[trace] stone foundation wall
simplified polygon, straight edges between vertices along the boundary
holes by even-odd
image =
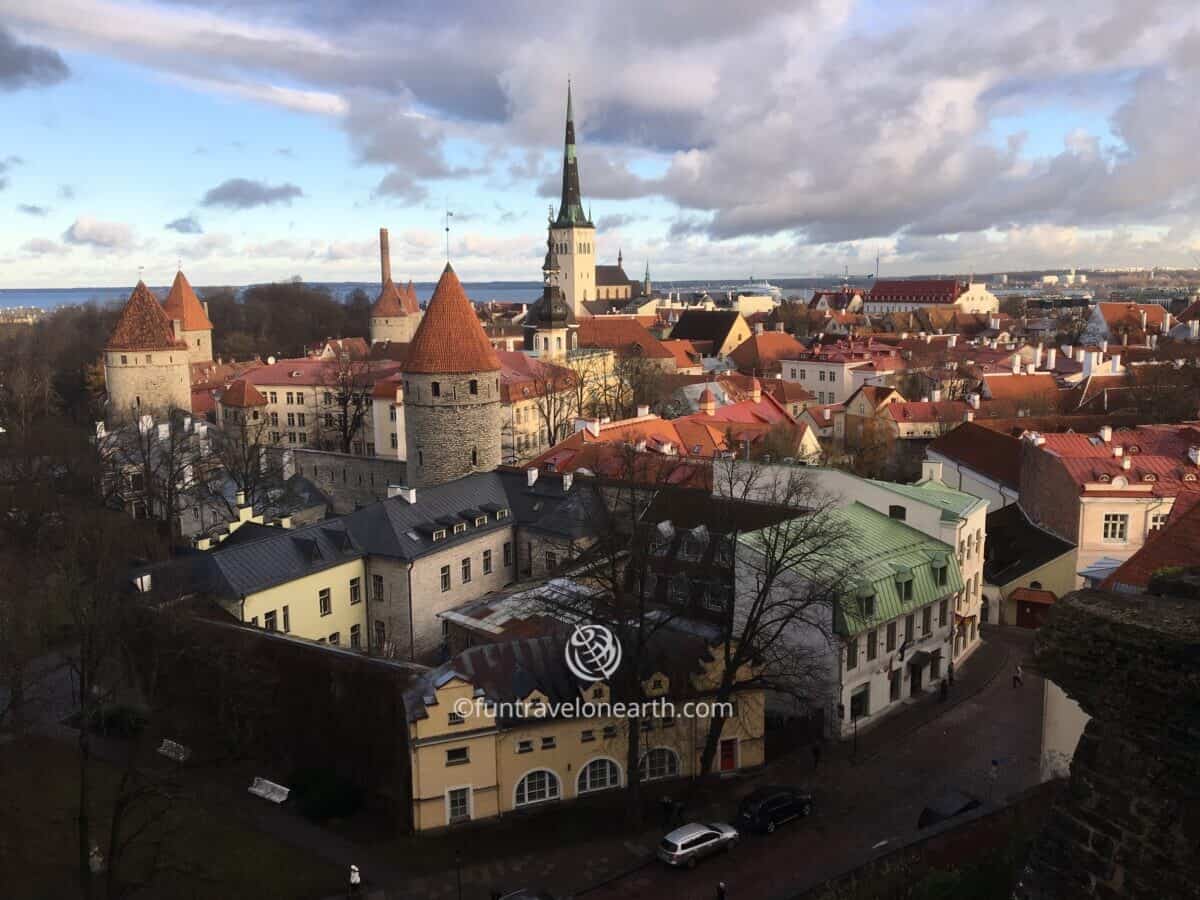
[[[1037,637],[1038,667],[1091,717],[1071,761],[1069,787],[1035,845],[1026,872],[1014,895],[1019,900],[1060,900],[1064,898],[1200,898],[1200,598],[1117,594],[1080,590],[1059,601]]]
[[[272,448],[272,453],[281,456],[280,466],[285,478],[300,474],[312,481],[330,498],[335,514],[346,514],[360,507],[386,498],[388,484],[405,484],[406,468],[404,461],[378,457],[368,457],[311,449]]]

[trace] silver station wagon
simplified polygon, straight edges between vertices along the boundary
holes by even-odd
[[[740,835],[733,826],[722,823],[690,823],[671,832],[660,842],[657,853],[659,859],[671,866],[692,868],[702,858],[713,854],[721,850],[729,850],[736,846]]]

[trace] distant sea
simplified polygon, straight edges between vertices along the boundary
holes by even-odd
[[[110,302],[124,302],[128,297],[132,287],[82,287],[59,289],[0,289],[0,308],[27,307],[50,309],[61,306],[84,304],[93,301],[103,305]],[[469,283],[464,285],[471,299],[480,303],[494,300],[512,302],[531,302],[541,295],[542,286],[540,282],[491,282]],[[355,289],[362,288],[373,301],[379,290],[379,282],[338,282],[334,283],[310,282],[311,286],[328,288],[335,297],[345,300]],[[435,283],[414,283],[419,298],[423,303],[431,296]],[[168,286],[150,286],[160,299],[164,298],[169,290]],[[247,286],[236,286],[240,293]],[[196,286],[198,290],[204,290],[203,286]]]

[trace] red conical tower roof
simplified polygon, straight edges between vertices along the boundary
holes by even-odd
[[[182,321],[182,327],[184,331],[212,330],[213,327],[201,303],[181,270],[177,274],[165,301],[163,307],[169,319],[178,319]]]
[[[186,349],[186,345],[175,337],[171,321],[156,297],[140,279],[122,310],[120,317],[105,346],[108,350],[149,350]]]
[[[446,374],[499,371],[501,367],[498,357],[486,335],[473,307],[452,267],[447,263],[409,347],[403,371],[415,373]]]
[[[420,314],[420,308],[419,301],[411,278],[406,288],[401,292],[403,309],[410,314]]]
[[[401,317],[409,314],[405,308],[405,299],[402,293],[389,277],[383,284],[378,297],[372,306],[370,314],[370,318],[380,318]]]

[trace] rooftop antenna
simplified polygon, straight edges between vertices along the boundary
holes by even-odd
[[[181,258],[177,258],[177,270],[180,271],[182,270]]]
[[[143,281],[144,266],[140,265],[138,267],[138,280],[139,282]]]
[[[445,224],[444,228],[445,234],[445,245],[447,264],[450,260],[450,229],[449,220],[455,214],[447,209],[445,211],[445,216],[444,220]]]

